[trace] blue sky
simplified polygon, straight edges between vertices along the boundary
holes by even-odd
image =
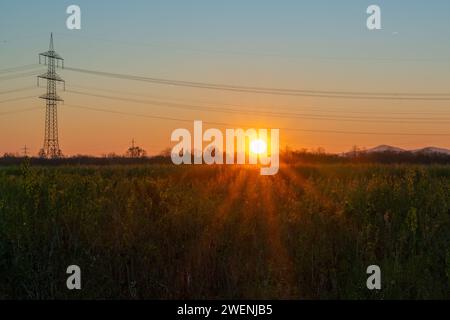
[[[450,2],[445,0],[425,1],[410,0],[386,1],[323,1],[269,1],[265,0],[223,1],[192,0],[188,1],[109,1],[105,0],[89,1],[29,1],[17,0],[2,3],[0,14],[0,40],[14,40],[14,46],[2,46],[6,54],[1,63],[10,63],[10,59],[17,59],[15,47],[33,49],[35,44],[46,39],[50,31],[67,34],[74,38],[83,36],[117,40],[125,42],[165,44],[194,50],[280,54],[303,56],[399,58],[448,60],[450,52]],[[383,31],[369,33],[365,27],[366,7],[374,2],[382,8]],[[71,4],[78,4],[82,9],[83,18],[82,31],[68,31],[65,27],[65,8]],[[118,44],[117,51],[123,53],[125,46]],[[58,41],[77,41],[75,38]],[[146,50],[149,55],[152,50]]]

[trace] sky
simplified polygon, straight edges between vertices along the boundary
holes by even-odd
[[[178,127],[192,129],[194,120],[232,124],[239,127],[280,128],[281,145],[297,149],[322,147],[329,152],[349,151],[354,145],[367,148],[385,144],[411,149],[427,146],[450,147],[450,2],[446,0],[425,1],[419,0],[376,1],[354,0],[276,1],[254,0],[240,1],[182,0],[146,1],[142,0],[114,1],[53,0],[29,1],[16,0],[0,3],[0,154],[20,152],[25,144],[35,155],[42,146],[44,138],[45,101],[36,98],[45,92],[45,85],[36,86],[36,74],[45,71],[45,67],[31,66],[38,63],[38,54],[47,50],[50,33],[54,33],[55,49],[65,60],[66,67],[153,78],[238,86],[333,92],[406,93],[408,98],[420,96],[420,99],[351,99],[329,95],[317,97],[229,91],[160,84],[98,76],[66,70],[57,70],[66,81],[66,91],[59,85],[58,92],[66,101],[58,107],[60,147],[65,155],[83,154],[101,155],[113,152],[123,155],[133,139],[151,155],[174,145],[170,140],[171,132]],[[381,7],[382,30],[369,31],[366,26],[367,7],[373,3]],[[73,3],[81,7],[81,30],[67,30],[66,25],[66,8]],[[4,70],[25,65],[23,71],[14,73]],[[17,78],[13,76],[29,72],[34,74]],[[193,121],[178,121],[173,118]]]

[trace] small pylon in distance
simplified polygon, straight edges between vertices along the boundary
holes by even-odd
[[[29,149],[27,146],[28,145],[24,145],[23,149],[22,147],[23,155],[26,159],[28,157],[28,153]]]

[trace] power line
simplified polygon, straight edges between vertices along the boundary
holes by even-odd
[[[184,109],[201,110],[213,112],[221,112],[239,114],[257,114],[265,116],[271,116],[285,118],[296,118],[332,121],[340,120],[338,121],[358,122],[375,122],[398,123],[410,123],[416,120],[420,123],[425,123],[426,120],[433,121],[433,123],[444,123],[450,119],[443,118],[423,118],[419,119],[415,118],[404,118],[397,120],[393,120],[392,118],[372,117],[368,120],[364,118],[347,116],[343,117],[336,117],[338,116],[331,117],[326,115],[308,114],[286,113],[279,113],[267,111],[253,110],[239,110],[227,108],[215,108],[165,102],[157,101],[141,100],[117,97],[74,91],[68,91],[73,93],[97,97],[138,103],[149,104],[164,106],[173,108]],[[32,98],[35,96],[28,96],[26,97],[22,97],[0,101],[0,103],[3,103]],[[1,94],[23,90],[27,90],[28,88],[19,89],[2,92]]]
[[[0,95],[4,95],[12,93],[27,91],[36,89],[36,87],[33,87],[29,86],[31,87],[26,87],[14,89],[9,90],[5,91],[1,91],[0,94]]]
[[[10,102],[25,100],[33,98],[37,98],[36,97],[35,95],[31,95],[33,96],[19,97],[6,100],[2,100],[1,99],[0,104]]]
[[[349,99],[389,100],[409,100],[432,101],[445,101],[450,100],[450,93],[407,93],[355,92],[322,91],[273,88],[245,86],[239,86],[223,84],[184,81],[156,78],[141,76],[106,72],[77,68],[66,68],[67,70],[82,73],[112,78],[139,81],[165,85],[217,90],[250,93],[256,93],[276,95],[301,96],[308,97],[330,98]]]
[[[42,107],[32,107],[30,108],[20,109],[3,112],[0,112],[0,116],[7,115],[22,113],[37,110],[42,110]]]
[[[6,76],[2,77],[0,77],[0,81],[12,80],[15,79],[32,76],[35,76],[39,74],[39,72],[33,71],[35,72],[30,72],[13,75]]]
[[[323,133],[340,134],[363,135],[373,135],[394,136],[392,135],[401,136],[450,136],[450,133],[411,133],[389,132],[385,132],[379,133],[375,132],[353,131],[325,130],[306,129],[292,128],[287,127],[283,128],[277,128],[281,130],[292,131],[304,132]],[[101,112],[124,115],[147,118],[162,120],[184,122],[192,123],[196,120],[171,117],[149,115],[147,114],[132,113],[113,110],[109,110],[100,108],[78,105],[69,104],[65,104],[66,107],[75,108],[94,111]],[[204,123],[212,125],[232,127],[236,127],[236,124],[222,122],[202,121]],[[246,124],[247,125],[241,125],[238,127],[254,128],[259,126],[254,126]]]
[[[271,108],[290,110],[306,108],[313,111],[335,113],[343,114],[347,113],[352,114],[371,115],[371,119],[374,114],[380,114],[380,113],[392,115],[441,115],[450,115],[449,113],[441,112],[415,112],[405,111],[401,112],[385,111],[357,111],[341,110],[345,106],[336,107],[332,110],[326,108],[330,108],[330,106],[323,107],[302,105],[300,106],[281,106],[277,105],[275,106],[263,106],[264,109]],[[71,88],[77,88],[87,90],[101,91],[115,94],[119,94],[137,96],[153,99],[163,99],[167,100],[180,101],[189,104],[193,102],[205,104],[211,104],[225,106],[235,108],[246,111],[254,111],[247,108],[247,106],[218,102],[207,101],[196,99],[183,99],[164,96],[144,95],[133,92],[129,92],[121,90],[109,90],[107,89],[89,86],[74,85],[70,85]],[[268,111],[259,109],[256,111]]]
[[[30,69],[35,69],[39,68],[39,65],[35,64],[27,64],[29,65],[24,65],[20,66],[12,67],[0,70],[0,74],[10,73],[19,72],[17,71],[22,71]]]
[[[340,91],[306,90],[285,89],[260,87],[235,86],[218,84],[172,80],[153,78],[104,72],[83,69],[71,68],[66,68],[67,70],[115,78],[158,83],[161,84],[218,90],[235,91],[249,93],[254,93],[292,95],[314,97],[339,98],[350,99],[371,99],[394,100],[408,100],[439,101],[445,101],[450,100],[450,93],[399,93],[377,92],[362,92]],[[37,75],[36,71],[0,77],[0,81],[13,79],[30,76]],[[29,68],[36,65],[27,65],[18,67],[1,70],[4,71],[10,71],[19,70],[19,68]]]
[[[125,102],[138,103],[147,105],[162,106],[171,108],[193,110],[200,110],[210,112],[215,112],[235,114],[240,114],[267,116],[282,118],[292,118],[316,120],[329,121],[363,122],[377,123],[381,122],[386,123],[425,123],[428,121],[434,123],[444,123],[450,121],[450,118],[403,118],[399,120],[393,120],[392,118],[372,117],[369,119],[358,117],[342,117],[325,115],[292,113],[284,113],[255,110],[240,110],[228,108],[210,107],[199,106],[157,101],[153,100],[144,100],[97,94],[83,92],[71,90],[67,90],[67,92],[82,95],[107,99],[125,101]]]

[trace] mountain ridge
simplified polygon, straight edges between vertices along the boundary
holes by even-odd
[[[388,145],[383,144],[366,150],[361,150],[356,152],[372,154],[379,153],[402,153],[425,154],[439,154],[450,155],[450,150],[448,149],[433,146],[429,146],[418,149],[414,149],[410,150]],[[350,155],[355,153],[355,151],[344,152],[344,155]]]

